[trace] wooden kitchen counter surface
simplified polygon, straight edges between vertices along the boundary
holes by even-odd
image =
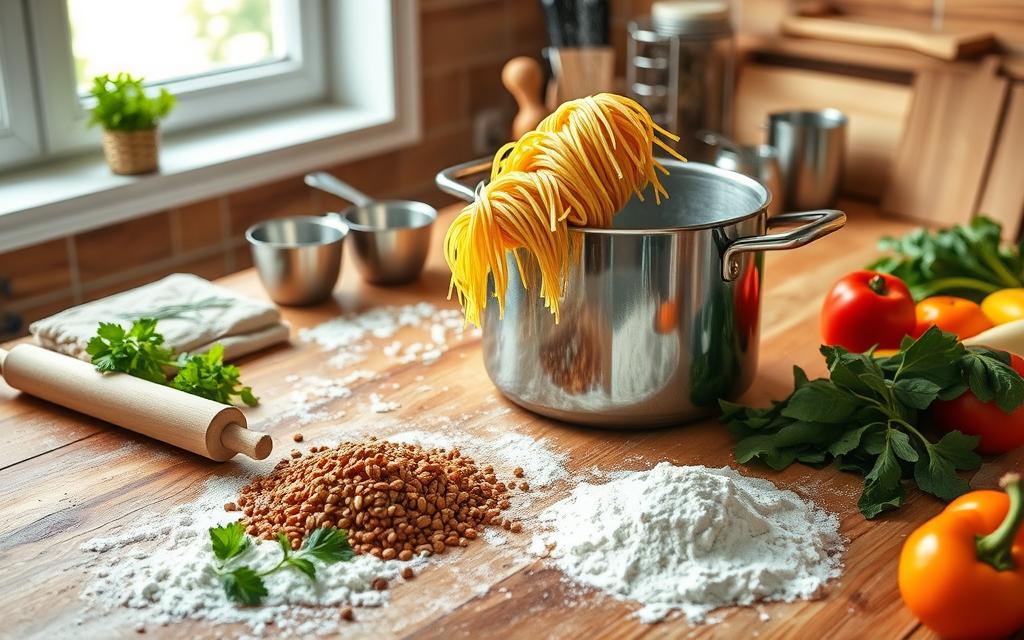
[[[904,508],[874,521],[865,521],[856,509],[862,478],[853,475],[796,465],[780,473],[735,464],[725,427],[714,420],[654,431],[598,431],[566,425],[532,415],[501,398],[484,373],[478,338],[466,337],[432,365],[401,364],[375,353],[357,367],[384,372],[409,393],[387,418],[405,421],[415,430],[425,416],[472,416],[459,426],[469,434],[499,420],[511,430],[546,438],[552,448],[568,453],[568,471],[648,468],[661,459],[684,465],[735,466],[745,474],[768,478],[839,514],[848,543],[842,576],[828,585],[821,600],[718,611],[720,624],[691,627],[682,618],[645,626],[628,615],[637,606],[600,595],[579,593],[542,561],[480,542],[449,554],[445,562],[426,566],[414,581],[394,585],[388,607],[356,610],[356,623],[339,623],[340,634],[351,637],[482,638],[697,637],[932,638],[903,607],[896,586],[896,563],[902,541],[915,527],[941,510],[940,502],[911,488]],[[79,597],[93,555],[79,548],[90,538],[114,534],[145,512],[162,513],[199,495],[207,478],[236,473],[257,464],[241,456],[221,465],[15,392],[0,381],[0,625],[0,637],[137,637],[136,630],[116,613],[100,615]],[[870,261],[879,235],[903,233],[913,225],[879,217],[870,206],[848,201],[849,226],[843,231],[804,248],[767,254],[763,302],[761,359],[756,383],[743,399],[758,404],[789,393],[794,363],[813,376],[826,373],[818,350],[818,312],[823,293],[841,275]],[[416,284],[392,290],[365,285],[347,262],[333,302],[309,309],[284,309],[284,315],[297,331],[335,316],[380,305],[425,301],[445,306],[448,276],[440,251],[443,228],[437,228],[428,269]],[[316,345],[295,342],[246,359],[242,363],[243,379],[262,396],[263,407],[247,411],[250,424],[257,424],[286,400],[289,374],[341,377]],[[351,409],[340,421],[302,426],[307,443],[372,432],[382,416]],[[215,637],[244,630],[190,622],[164,627],[148,624],[145,637]],[[992,486],[1002,471],[1023,466],[1021,453],[988,461],[972,478],[975,485]],[[295,426],[284,423],[268,428],[276,442],[276,453],[258,468],[266,468],[292,448]],[[253,296],[264,296],[256,275],[252,270],[224,278],[224,285]],[[452,569],[485,565],[477,588],[455,580]],[[365,399],[380,383],[369,381],[351,385],[356,395]],[[426,605],[432,594],[443,594],[447,611]],[[411,390],[428,383],[433,391],[412,394]],[[565,495],[569,485],[562,485],[555,498]],[[497,418],[493,408],[510,408]]]

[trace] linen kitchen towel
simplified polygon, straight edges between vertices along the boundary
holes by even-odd
[[[99,322],[118,322],[127,328],[137,319],[145,317],[158,319],[158,331],[165,337],[165,345],[176,352],[202,353],[218,341],[225,346],[225,360],[230,360],[287,340],[289,336],[289,326],[281,320],[279,310],[269,302],[245,297],[192,274],[173,274],[161,280],[127,291],[69,309],[31,324],[30,332],[40,346],[87,361],[91,359],[85,350],[90,338],[95,335]]]

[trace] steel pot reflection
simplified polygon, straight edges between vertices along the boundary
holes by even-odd
[[[661,178],[671,198],[657,206],[652,198],[628,202],[609,229],[573,228],[570,233],[573,249],[558,325],[535,290],[526,291],[519,276],[511,275],[502,318],[493,301],[484,312],[482,341],[486,371],[500,391],[519,405],[543,415],[574,423],[610,427],[649,427],[685,422],[716,411],[718,398],[735,398],[751,385],[757,366],[763,251],[797,248],[843,227],[846,215],[835,209],[767,216],[770,197],[764,186],[749,177],[707,165],[662,160],[670,174]],[[442,190],[471,201],[475,190],[463,182],[482,166],[479,160],[441,171],[436,180]],[[519,257],[528,283],[541,280],[536,263],[523,251]],[[769,227],[799,225],[785,232],[768,234]],[[509,272],[519,275],[519,266],[510,254]]]

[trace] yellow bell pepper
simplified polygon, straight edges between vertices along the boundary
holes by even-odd
[[[985,297],[981,304],[982,310],[995,325],[1003,324],[1024,318],[1024,288],[1008,288],[994,292]]]

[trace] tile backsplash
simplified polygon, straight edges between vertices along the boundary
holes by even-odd
[[[278,216],[329,211],[348,206],[342,200],[306,188],[300,176],[282,176],[279,180],[164,211],[0,255],[0,338],[24,334],[30,322],[68,307],[140,285],[174,272],[191,272],[212,279],[252,266],[243,233],[254,222]],[[421,199],[437,206],[455,202],[437,191],[432,180],[438,169],[472,158],[473,117],[485,110],[498,109],[509,123],[514,113],[514,103],[499,81],[503,62],[516,55],[538,55],[546,41],[539,0],[421,0],[421,39],[423,138],[419,144],[354,162],[323,168],[366,192],[381,197]]]

